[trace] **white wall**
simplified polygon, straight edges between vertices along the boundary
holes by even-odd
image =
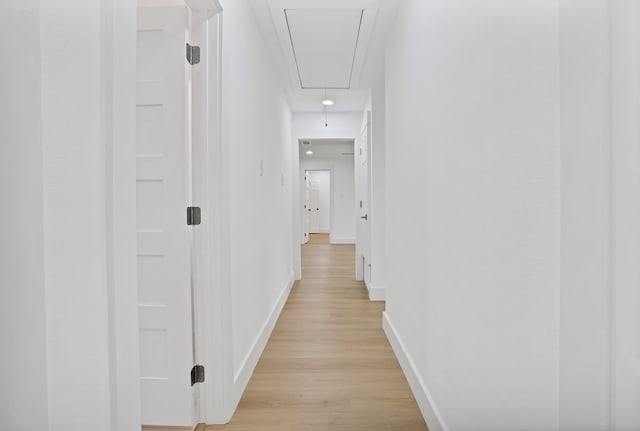
[[[398,353],[412,360],[413,386],[432,429],[471,430],[549,430],[558,428],[558,333],[560,182],[557,112],[558,84],[558,3],[552,0],[505,1],[495,0],[486,2],[437,0],[433,1],[408,0],[402,3],[387,50],[386,69],[387,276],[386,328],[391,338],[404,344]]]
[[[562,160],[561,254],[560,331],[560,429],[600,430],[608,428],[608,365],[607,352],[609,340],[605,327],[609,318],[609,256],[610,144],[609,91],[610,79],[609,52],[609,2],[605,0],[584,1],[562,0],[560,4],[560,112]]]
[[[44,179],[45,276],[47,288],[47,350],[50,430],[78,429],[92,421],[99,424],[100,429],[109,429],[109,378],[109,354],[106,261],[106,197],[104,144],[102,140],[100,79],[101,45],[100,25],[100,2],[94,1],[80,5],[43,3],[41,9],[43,145]],[[78,58],[77,51],[85,47],[85,58]],[[74,8],[75,14],[68,13],[69,8]]]
[[[293,114],[292,132],[295,142],[299,139],[354,139],[359,136],[362,116],[361,112],[329,112],[328,117],[328,127],[325,126],[324,114],[320,112],[314,113],[309,113],[297,112]]]
[[[42,205],[43,194],[41,125],[40,105],[40,20],[39,1],[13,0],[0,4],[0,55],[5,59],[0,81],[0,123],[0,197],[1,201],[0,222],[0,341],[2,348],[0,374],[0,428],[20,431],[34,428],[48,430],[48,409],[46,355],[45,292],[43,245],[44,241]],[[30,47],[25,52],[23,43]]]
[[[292,241],[291,196],[291,113],[274,65],[247,1],[223,1],[222,68],[222,143],[228,154],[230,235],[230,278],[232,311],[233,355],[233,367],[238,387],[236,393],[238,399],[261,351],[261,344],[268,339],[270,322],[277,318],[278,306],[285,299],[293,277],[291,246]]]
[[[2,161],[10,164],[2,167],[3,230],[2,235],[2,304],[12,308],[2,312],[3,346],[7,361],[3,360],[1,428],[18,430],[36,427],[44,430],[133,429],[139,426],[139,406],[137,374],[137,334],[135,288],[135,216],[133,143],[135,138],[134,108],[135,32],[135,4],[121,0],[95,1],[78,4],[68,1],[55,3],[12,2],[3,4],[2,55],[6,58],[23,58],[21,62],[8,62],[2,77],[11,106],[2,105],[3,118]],[[30,50],[16,51],[26,43]]]
[[[300,170],[303,176],[305,170],[310,170],[327,169],[331,171],[333,183],[332,187],[333,191],[332,202],[332,213],[331,217],[332,221],[330,242],[335,243],[355,243],[355,198],[354,175],[354,165],[353,156],[341,156],[332,158],[323,158],[303,159],[300,165]],[[305,184],[301,181],[301,185]]]

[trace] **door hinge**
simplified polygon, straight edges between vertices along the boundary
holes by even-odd
[[[197,207],[193,206],[195,207],[187,207],[187,225],[191,226],[192,225],[200,225],[201,223],[201,207]]]
[[[188,42],[186,45],[186,58],[189,63],[189,64],[194,65],[199,63],[200,61],[200,48],[199,46],[191,45]]]
[[[363,208],[363,202],[361,199],[359,202],[360,208]]]
[[[191,370],[191,386],[195,385],[197,383],[201,383],[205,382],[205,369],[203,365],[194,365],[192,369]]]

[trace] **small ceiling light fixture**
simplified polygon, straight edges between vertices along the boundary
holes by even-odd
[[[313,153],[313,151],[309,150],[307,151],[306,152],[307,155],[312,155]]]
[[[329,99],[326,99],[322,101],[322,104],[325,106],[332,106],[334,103],[334,101]]]

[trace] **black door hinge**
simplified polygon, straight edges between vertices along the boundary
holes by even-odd
[[[205,369],[203,365],[195,365],[191,370],[191,386],[195,385],[197,383],[201,383],[205,382]]]
[[[200,47],[198,46],[194,46],[187,43],[186,46],[186,58],[189,63],[189,64],[194,65],[199,63],[200,61]]]
[[[192,225],[200,225],[201,223],[201,208],[199,207],[187,207],[187,225],[191,226]]]

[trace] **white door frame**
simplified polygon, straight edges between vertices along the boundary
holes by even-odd
[[[608,315],[609,331],[609,381],[608,392],[610,429],[638,429],[640,425],[640,412],[638,408],[640,401],[640,343],[637,338],[640,332],[640,129],[637,124],[640,113],[640,78],[638,72],[640,65],[640,7],[637,3],[618,0],[610,4],[611,88],[612,131],[611,153],[611,286]]]
[[[301,181],[302,201],[303,205],[302,212],[302,216],[301,223],[303,231],[302,232],[302,243],[303,245],[308,243],[310,233],[308,211],[309,209],[309,201],[308,197],[309,187],[309,181],[305,172],[304,177]]]
[[[356,190],[356,252],[355,273],[356,280],[362,280],[366,282],[364,263],[365,255],[362,251],[363,246],[368,247],[368,256],[370,260],[371,228],[371,221],[374,217],[372,216],[371,193],[371,141],[371,111],[367,110],[365,114],[359,137],[355,142],[358,144],[356,149],[354,145],[355,178]],[[366,232],[363,232],[361,216],[361,210],[359,204],[361,193],[361,183],[363,174],[366,176],[368,185],[367,195],[367,227]],[[361,167],[359,154],[361,146],[361,139],[362,135],[366,130],[368,143],[367,146],[367,172],[361,172]],[[365,233],[368,237],[365,242],[361,236]],[[369,266],[372,263],[368,262]]]
[[[294,175],[294,183],[292,189],[293,211],[292,241],[294,276],[295,280],[302,280],[301,251],[304,225],[301,214],[303,206],[303,199],[302,186],[304,174],[304,168],[302,170],[299,149],[300,143],[304,141],[323,141],[350,140],[354,142],[354,149],[358,138],[354,136],[341,136],[323,137],[294,137],[292,145],[292,172],[298,172],[298,176]],[[331,181],[333,185],[333,175]]]
[[[106,12],[109,16],[105,32],[112,38],[103,55],[106,67],[106,86],[105,92],[109,136],[106,140],[107,229],[109,305],[111,342],[110,349],[112,424],[114,428],[123,431],[140,427],[139,352],[135,242],[136,201],[135,196],[136,157],[135,150],[136,50],[136,3],[128,0],[113,0],[112,7]],[[198,274],[197,311],[197,342],[201,349],[199,359],[206,368],[206,381],[198,388],[201,398],[195,420],[211,424],[228,422],[234,408],[225,402],[232,387],[231,315],[229,310],[230,296],[229,286],[228,237],[229,215],[221,203],[228,195],[229,174],[226,160],[229,153],[221,141],[220,102],[222,96],[220,90],[222,9],[217,0],[184,0],[193,13],[202,18],[201,67],[207,69],[208,80],[202,78],[206,96],[199,101],[206,112],[206,121],[201,122],[205,145],[196,149],[201,164],[195,168],[203,182],[199,205],[203,211],[200,233],[202,240],[196,252],[200,261],[207,263]],[[185,378],[189,378],[189,370],[185,370]]]
[[[202,224],[198,226],[200,239],[195,251],[196,259],[204,264],[198,265],[194,307],[196,334],[196,356],[199,363],[205,366],[205,382],[198,385],[199,402],[196,406],[198,422],[210,424],[226,423],[230,420],[234,407],[229,401],[233,385],[231,318],[230,306],[231,298],[229,279],[229,214],[227,206],[221,203],[227,199],[229,192],[228,149],[221,140],[221,36],[223,17],[222,8],[217,0],[185,0],[192,12],[192,43],[200,45],[201,55],[200,64],[194,67],[194,86],[199,86],[198,91],[194,91],[193,107],[204,115],[200,118],[194,117],[194,175],[198,175],[201,190],[194,190],[194,204],[202,208]]]

